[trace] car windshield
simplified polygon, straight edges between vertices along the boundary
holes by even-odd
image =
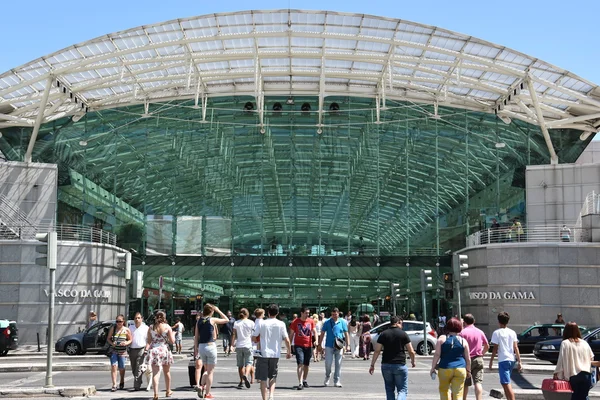
[[[589,340],[597,340],[597,339],[600,335],[600,327],[595,327],[593,328],[587,328],[587,332],[585,337],[584,338],[584,339]]]
[[[538,337],[542,336],[543,337],[551,335],[554,336],[558,336],[562,335],[562,331],[563,327],[559,326],[552,327],[551,325],[542,325],[538,326],[529,327],[519,335],[526,337]]]

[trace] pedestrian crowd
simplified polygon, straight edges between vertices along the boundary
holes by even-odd
[[[218,358],[216,343],[219,329],[222,333],[224,354],[227,358],[234,351],[239,379],[238,389],[250,388],[255,380],[259,382],[262,400],[270,400],[274,397],[282,346],[286,346],[285,358],[295,357],[297,368],[297,390],[310,389],[309,376],[311,362],[325,361],[325,374],[322,386],[343,387],[341,377],[344,352],[371,361],[368,373],[374,374],[376,362],[381,358],[381,371],[387,400],[405,400],[408,395],[408,359],[413,369],[416,365],[415,354],[409,335],[403,330],[403,319],[398,316],[391,316],[388,327],[379,334],[370,359],[371,340],[368,333],[372,326],[368,315],[357,318],[350,312],[344,317],[337,308],[333,308],[328,319],[323,313],[311,315],[310,307],[302,307],[287,326],[279,318],[279,307],[275,304],[269,305],[266,310],[259,308],[251,315],[246,308],[239,309],[237,321],[230,312],[224,313],[213,304],[206,304],[197,319],[194,331],[193,361],[190,372],[190,384],[194,386],[200,398],[214,399],[211,390]],[[493,345],[489,363],[490,370],[497,357],[499,381],[508,400],[516,399],[510,382],[513,369],[522,370],[517,334],[508,327],[510,316],[505,311],[497,315],[498,325],[489,342],[484,332],[475,326],[475,317],[471,314],[464,315],[463,319],[439,317],[445,331],[437,340],[430,372],[432,379],[437,379],[440,400],[465,400],[471,387],[477,400],[483,397],[484,356]],[[118,315],[114,326],[110,328],[107,339],[110,349],[112,392],[124,388],[125,366],[128,355],[134,375],[134,390],[141,390],[143,373],[146,369],[151,371],[154,399],[158,398],[158,380],[161,369],[165,380],[166,397],[172,397],[170,367],[173,363],[173,352],[181,353],[181,335],[185,328],[178,317],[173,327],[167,323],[164,312],[158,311],[151,327],[145,324],[140,313],[135,314],[134,325],[126,328],[124,315]],[[585,399],[590,388],[590,367],[600,367],[600,361],[593,361],[593,354],[587,342],[581,339],[581,333],[576,323],[568,322],[565,327],[554,379],[568,380],[574,393],[572,399]]]

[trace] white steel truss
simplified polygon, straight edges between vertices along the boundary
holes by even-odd
[[[600,125],[600,91],[597,86],[569,72],[521,53],[469,36],[434,27],[401,20],[364,15],[321,11],[273,10],[213,14],[140,27],[104,36],[67,48],[6,72],[0,76],[0,127],[37,125],[39,112],[44,109],[42,123],[83,112],[178,99],[194,99],[196,108],[200,102],[205,116],[207,97],[229,95],[248,95],[256,97],[258,111],[262,114],[264,97],[274,95],[314,95],[320,98],[319,113],[325,96],[349,96],[378,98],[377,107],[385,107],[385,100],[398,100],[452,107],[497,114],[505,121],[519,119],[546,128],[571,128],[595,133]],[[49,78],[55,81],[48,93],[44,93]]]

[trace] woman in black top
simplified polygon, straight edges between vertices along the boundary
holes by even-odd
[[[196,359],[196,371],[201,371],[203,363],[206,370],[197,387],[199,398],[213,398],[210,391],[213,380],[213,374],[217,359],[217,350],[215,341],[217,337],[218,325],[227,324],[229,320],[225,314],[219,310],[219,308],[211,304],[205,304],[202,317],[197,322],[194,338],[194,355]],[[215,312],[219,314],[221,318],[212,317]]]

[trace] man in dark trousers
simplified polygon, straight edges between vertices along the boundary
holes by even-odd
[[[406,365],[406,352],[408,352],[413,369],[416,365],[415,358],[415,352],[413,348],[409,336],[402,329],[402,320],[397,316],[392,316],[390,320],[390,328],[381,333],[377,340],[374,353],[370,367],[368,372],[372,375],[374,371],[375,365],[380,353],[383,352],[381,367],[386,393],[386,400],[406,400],[408,392],[408,369]]]
[[[500,231],[501,227],[496,218],[492,218],[492,223],[490,227],[490,243],[496,243],[500,242]]]
[[[223,350],[226,356],[230,356],[231,352],[231,337],[233,332],[233,328],[235,320],[232,316],[232,312],[228,310],[226,315],[229,320],[229,322],[221,326],[221,333],[223,344]]]

